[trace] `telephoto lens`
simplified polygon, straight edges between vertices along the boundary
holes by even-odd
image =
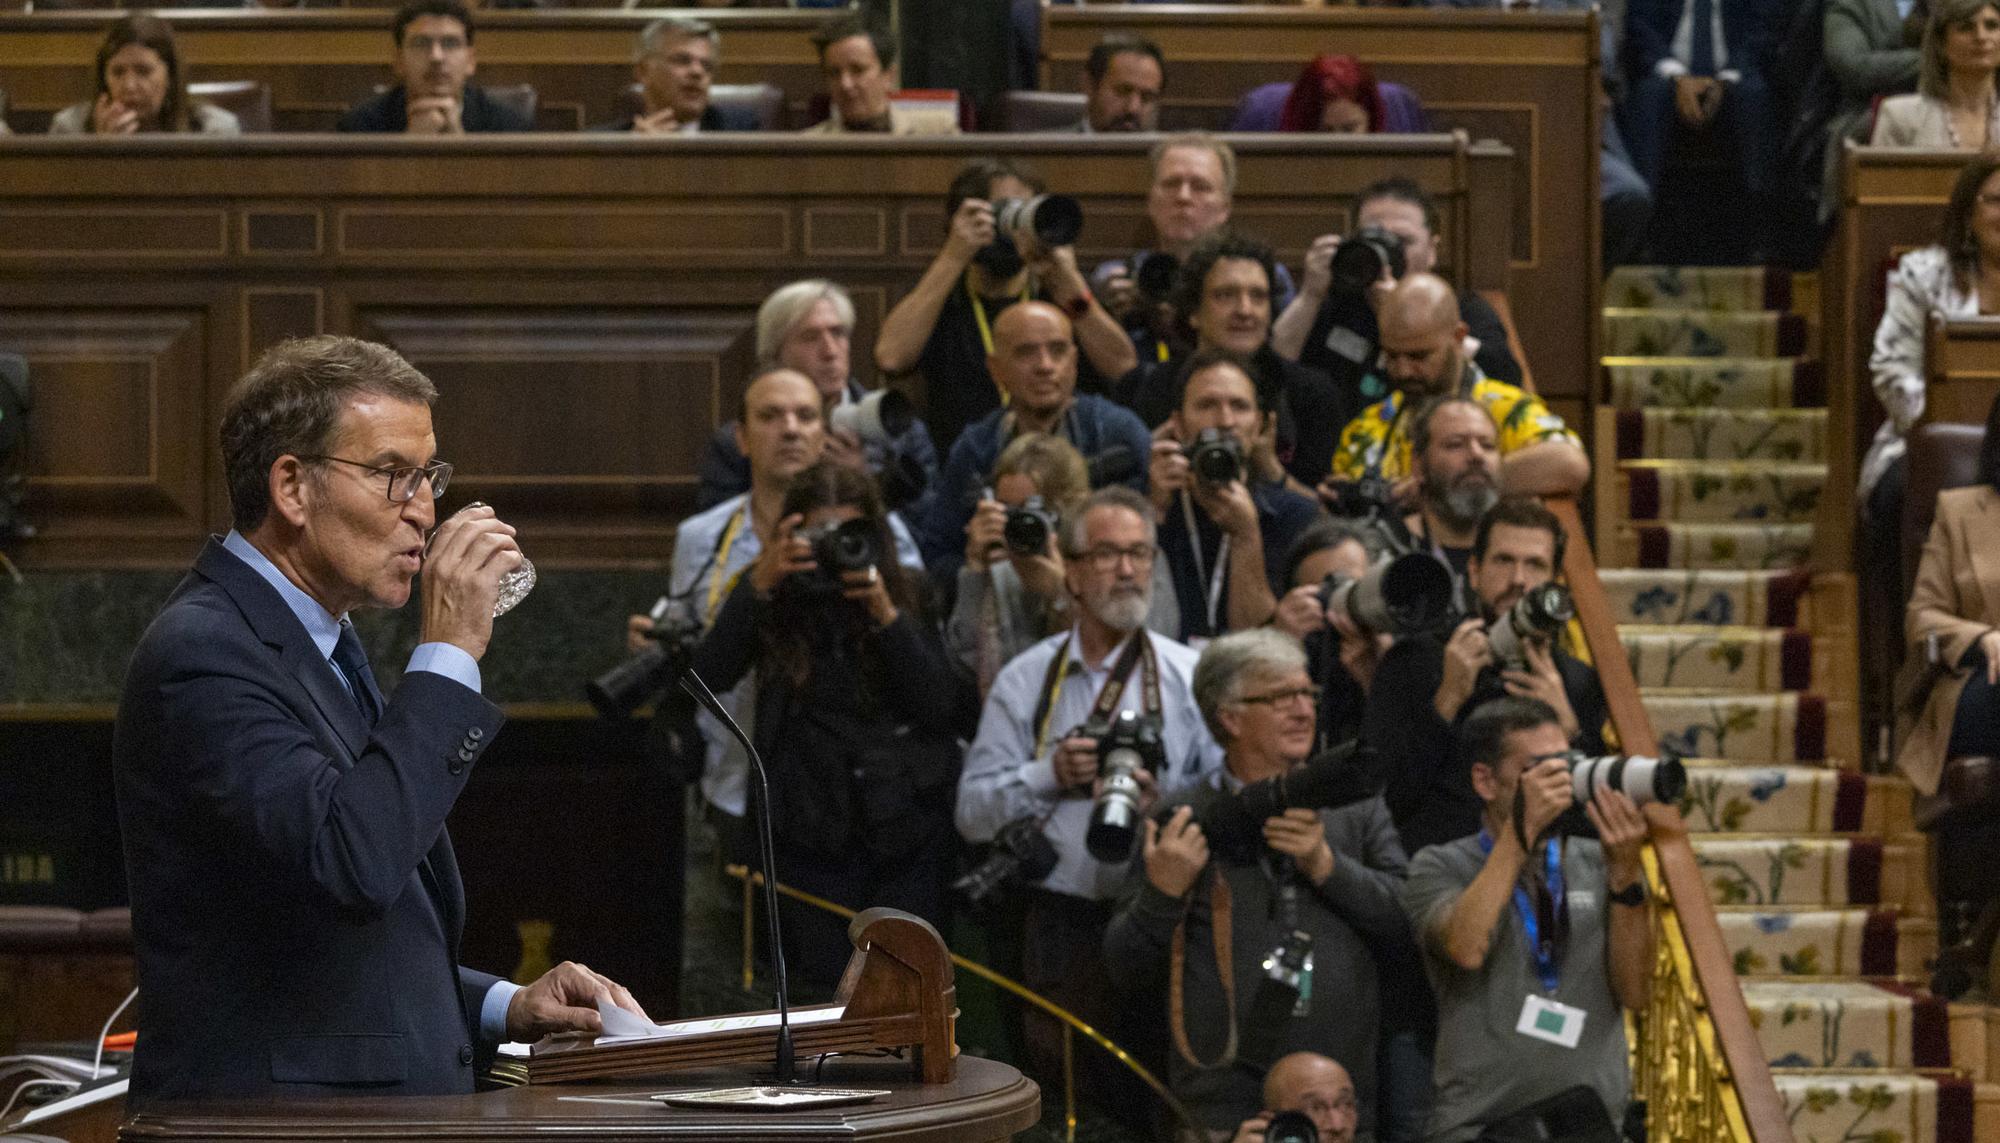
[[[1416,552],[1380,559],[1359,579],[1330,574],[1321,582],[1320,601],[1326,612],[1344,612],[1355,625],[1365,631],[1401,637],[1439,627],[1451,612],[1454,588],[1450,568],[1429,553]]]
[[[1051,537],[1055,534],[1057,523],[1055,514],[1045,504],[1041,496],[1031,496],[1020,506],[1008,510],[1003,527],[1003,542],[1009,552],[1026,556],[1042,555],[1046,551]]]
[[[1641,807],[1651,803],[1675,804],[1686,789],[1686,769],[1677,759],[1640,756],[1615,756],[1585,757],[1574,754],[1569,761],[1575,799],[1579,804],[1588,801],[1601,789],[1620,790]]]
[[[1243,479],[1244,465],[1242,446],[1234,435],[1218,428],[1208,428],[1200,431],[1195,441],[1186,450],[1190,468],[1200,483],[1212,487],[1218,487]]]
[[[914,424],[915,408],[910,399],[895,390],[879,389],[870,392],[860,400],[838,405],[829,413],[829,427],[850,432],[863,441],[887,449]]]
[[[1273,1115],[1264,1133],[1265,1143],[1318,1143],[1319,1136],[1315,1125],[1309,1116],[1299,1111],[1285,1111]]]
[[[1552,582],[1526,591],[1521,598],[1495,621],[1487,633],[1494,659],[1506,669],[1523,670],[1527,668],[1526,645],[1532,642],[1546,645],[1552,642],[1575,615],[1573,601],[1567,588]]]
[[[1079,733],[1096,739],[1099,764],[1099,789],[1086,834],[1086,848],[1098,861],[1121,862],[1129,858],[1139,827],[1142,790],[1135,773],[1142,768],[1158,773],[1165,759],[1160,720],[1154,716],[1142,716],[1132,711],[1121,711],[1108,723],[1088,723]]]
[[[1031,235],[1036,243],[1043,249],[1072,245],[1078,240],[1083,224],[1083,214],[1079,201],[1066,195],[1043,194],[1024,199],[1002,199],[993,204],[996,230],[1004,234]]]
[[[1139,257],[1134,274],[1135,287],[1142,298],[1155,303],[1164,302],[1169,299],[1179,268],[1179,260],[1170,254],[1155,251],[1146,253]]]
[[[1352,296],[1362,295],[1372,285],[1382,278],[1385,268],[1392,279],[1400,279],[1406,271],[1404,244],[1400,236],[1376,226],[1364,226],[1342,241],[1333,254],[1330,265],[1330,286],[1336,293]]]

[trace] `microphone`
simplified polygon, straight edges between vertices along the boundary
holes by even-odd
[[[679,673],[679,684],[691,697],[726,727],[747,752],[758,786],[756,822],[759,838],[776,992],[776,1005],[779,1019],[774,1074],[775,1081],[784,1084],[797,1084],[793,1042],[789,1020],[789,995],[780,923],[767,773],[760,755],[746,734],[692,667],[682,664]]]

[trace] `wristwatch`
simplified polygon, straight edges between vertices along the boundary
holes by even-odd
[[[1607,893],[1607,899],[1614,904],[1630,907],[1642,906],[1648,898],[1643,879],[1634,881],[1621,890]]]
[[[1091,305],[1091,299],[1087,293],[1081,293],[1062,304],[1063,307],[1072,318],[1081,318],[1089,312]]]

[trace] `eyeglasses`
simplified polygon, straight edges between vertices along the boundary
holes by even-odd
[[[1107,546],[1096,547],[1086,550],[1080,557],[1096,571],[1112,570],[1121,560],[1128,560],[1136,567],[1150,566],[1155,556],[1155,546],[1148,544],[1139,544],[1126,548]]]
[[[1303,686],[1265,693],[1261,695],[1243,696],[1236,701],[1243,704],[1268,704],[1275,707],[1304,700],[1316,706],[1322,694],[1322,688],[1317,685],[1308,684]]]
[[[453,471],[453,464],[437,460],[426,466],[406,466],[390,467],[378,466],[327,455],[300,455],[300,460],[342,463],[387,477],[386,495],[391,503],[406,503],[414,499],[421,484],[428,481],[433,499],[442,497]]]
[[[447,54],[454,54],[468,48],[468,41],[462,37],[449,35],[436,37],[425,35],[412,35],[405,40],[405,45],[420,54],[427,55],[435,48],[440,49]]]

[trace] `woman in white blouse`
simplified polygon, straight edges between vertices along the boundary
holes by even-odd
[[[1981,150],[2000,143],[2000,93],[1996,93],[1996,69],[2000,69],[2000,4],[1993,0],[1939,0],[1932,9],[1922,45],[1918,92],[1884,99],[1878,110],[1871,143],[1877,146]]]

